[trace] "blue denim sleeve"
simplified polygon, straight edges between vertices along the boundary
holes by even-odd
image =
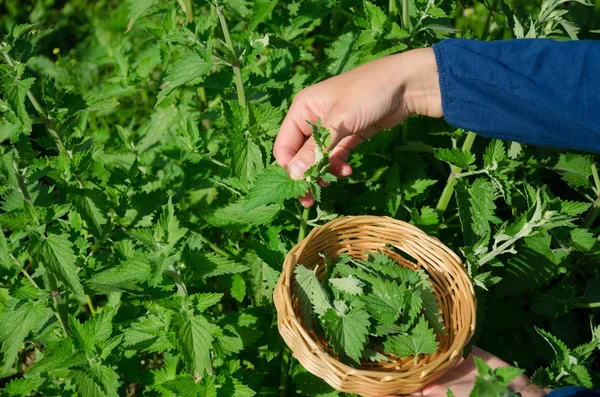
[[[438,67],[444,117],[453,126],[476,132],[485,136],[539,145],[600,152],[600,41],[572,41],[562,42],[545,39],[525,39],[487,42],[464,39],[447,39],[433,46]]]
[[[600,397],[600,391],[596,390],[597,391],[587,389],[580,387],[566,387],[564,388],[556,389],[547,394],[547,397]]]

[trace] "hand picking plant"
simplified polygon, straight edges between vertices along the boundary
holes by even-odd
[[[437,0],[125,0],[3,0],[0,4],[0,394],[10,396],[302,396],[341,396],[293,360],[278,332],[272,294],[286,254],[312,228],[343,215],[384,215],[414,224],[462,255],[477,289],[478,324],[473,343],[524,369],[539,386],[600,386],[599,330],[600,286],[600,179],[595,156],[487,139],[464,130],[455,131],[442,120],[414,118],[361,144],[349,160],[354,175],[328,187],[328,131],[317,122],[313,127],[318,162],[305,173],[306,180],[292,180],[272,159],[273,142],[293,96],[305,87],[388,54],[428,46],[447,37],[502,39],[514,37],[594,37],[599,12],[578,0],[566,7],[563,0],[504,2]],[[363,360],[428,354],[443,331],[425,275],[392,266],[385,257],[375,253],[368,260],[331,259],[330,275],[320,278],[310,269],[299,270],[311,284],[305,321],[331,340],[331,348],[353,366]],[[304,209],[294,200],[311,192],[318,202],[314,209]],[[506,374],[495,373],[495,379],[505,380]]]
[[[319,327],[324,330],[331,346],[342,362],[356,366],[360,365],[360,360],[381,361],[389,360],[381,352],[398,357],[414,356],[415,364],[420,354],[434,354],[437,348],[436,333],[445,334],[440,307],[426,273],[421,270],[412,270],[401,266],[382,252],[366,253],[366,260],[355,259],[345,254],[333,259],[325,258],[324,269],[316,268],[311,270],[302,265],[295,267],[295,292],[299,300],[300,309],[307,329],[313,329],[315,315]],[[323,272],[323,282],[316,276],[319,271]]]

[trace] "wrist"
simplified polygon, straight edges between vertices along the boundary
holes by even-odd
[[[404,103],[411,114],[438,118],[443,116],[439,76],[435,55],[432,48],[422,48],[413,50],[397,55],[397,60],[398,74],[400,81],[399,85],[400,87],[399,91]]]

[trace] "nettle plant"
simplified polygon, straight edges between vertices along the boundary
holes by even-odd
[[[113,396],[118,395],[207,396],[295,395],[330,396],[338,394],[293,361],[278,334],[271,296],[285,255],[311,228],[342,215],[369,214],[393,216],[423,229],[463,255],[478,292],[478,332],[474,342],[525,369],[540,386],[597,385],[599,332],[597,326],[600,284],[598,228],[600,180],[593,155],[560,152],[482,138],[465,131],[454,131],[442,121],[413,118],[395,130],[385,131],[358,148],[350,160],[355,175],[321,190],[318,180],[334,181],[327,171],[327,132],[317,123],[313,132],[321,139],[319,163],[309,170],[304,181],[293,181],[272,161],[272,143],[293,95],[306,86],[388,54],[429,45],[450,36],[488,38],[505,25],[522,37],[526,25],[530,36],[576,34],[560,2],[547,2],[528,24],[519,9],[497,4],[484,14],[481,23],[459,31],[452,26],[468,23],[461,2],[439,1],[243,1],[161,0],[36,2],[34,6],[10,0],[0,20],[0,322],[0,386],[6,396],[43,395]],[[370,352],[336,344],[335,312],[347,309],[368,312],[369,302],[356,303],[332,282],[331,308],[322,315],[333,346],[354,361]],[[502,388],[519,372],[492,371],[480,363],[479,387]],[[374,324],[436,329],[426,307],[410,321],[372,318]],[[293,199],[310,191],[319,201],[315,209],[302,209]],[[375,290],[374,281],[349,272],[359,288]]]

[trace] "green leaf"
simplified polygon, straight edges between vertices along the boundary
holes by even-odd
[[[193,297],[196,303],[196,309],[201,312],[214,305],[221,301],[223,294],[221,293],[201,293],[197,294],[194,294]]]
[[[499,163],[507,159],[506,149],[503,142],[499,140],[494,139],[487,147],[483,157],[484,163],[484,167],[489,169],[498,167]]]
[[[343,314],[333,309],[328,309],[323,316],[322,321],[327,335],[334,350],[339,356],[342,361],[346,361],[359,366],[363,350],[367,342],[370,324],[369,315],[363,308],[353,308],[348,312]]]
[[[171,251],[175,246],[186,234],[188,230],[181,226],[175,214],[174,207],[170,198],[167,205],[163,206],[163,211],[158,221],[154,230],[154,239],[158,243],[161,250],[167,253]]]
[[[22,125],[27,131],[31,131],[31,120],[25,106],[25,98],[27,93],[32,86],[35,80],[34,78],[30,78],[22,80],[11,74],[6,74],[2,80],[2,87],[4,91],[4,99],[9,105],[11,109],[17,116]]]
[[[69,372],[68,377],[72,381],[79,396],[100,397],[118,397],[119,377],[112,369],[95,363],[87,370],[73,370]]]
[[[88,225],[88,230],[98,236],[102,234],[103,230],[102,226],[107,224],[106,209],[106,198],[99,190],[85,189],[75,191],[72,198],[73,202],[81,215]]]
[[[566,154],[561,154],[557,163],[553,167],[554,170],[561,174],[563,180],[573,187],[582,187],[590,185],[590,178],[592,175],[592,171],[591,167],[593,163],[591,156],[570,153]]]
[[[281,203],[288,199],[297,198],[306,194],[308,190],[307,182],[300,180],[291,180],[284,169],[278,165],[274,165],[264,170],[257,178],[254,182],[244,202],[245,208],[249,211],[265,205],[276,203]]]
[[[566,345],[559,339],[550,333],[540,328],[535,327],[535,329],[539,335],[541,335],[546,341],[551,346],[555,353],[555,359],[561,366],[566,367],[570,367],[571,363],[570,355],[570,351]]]
[[[143,153],[155,145],[162,140],[165,140],[168,136],[167,132],[172,128],[177,125],[178,111],[173,105],[168,107],[156,109],[149,120],[140,129],[139,134],[141,138],[136,148],[139,153]]]
[[[129,11],[129,21],[126,32],[129,32],[137,20],[142,17],[145,12],[157,2],[157,0],[128,0],[130,13]]]
[[[388,325],[394,324],[399,318],[404,311],[407,301],[407,292],[410,293],[403,284],[399,285],[394,281],[375,278],[371,280],[372,284],[372,289],[367,293],[360,296],[359,299],[365,303],[369,313],[379,324]]]
[[[327,310],[332,308],[329,296],[313,270],[311,270],[302,265],[299,265],[294,268],[294,294],[299,297],[300,309],[304,322],[308,329],[312,329],[312,315],[313,311],[322,316]]]
[[[168,69],[167,75],[163,81],[160,92],[157,97],[157,101],[155,108],[171,93],[177,88],[185,84],[197,81],[209,73],[214,65],[210,61],[209,57],[200,55],[196,52],[192,50],[186,50],[181,59],[176,62],[172,67]]]
[[[387,354],[395,354],[401,357],[406,357],[414,355],[414,360],[416,364],[419,354],[434,354],[439,344],[436,340],[436,336],[433,329],[429,328],[427,322],[424,317],[421,317],[410,335],[394,335],[388,338],[384,343],[384,349]]]
[[[201,316],[188,316],[184,316],[182,326],[177,334],[180,352],[184,362],[188,370],[191,375],[197,377],[206,372],[212,373],[212,366],[210,352],[213,347],[213,335],[218,328],[207,321],[205,317]]]
[[[248,270],[248,266],[236,262],[212,253],[198,254],[200,253],[193,253],[195,254],[185,255],[186,262],[194,271],[194,276],[197,277],[203,278],[220,276],[226,274],[235,274],[244,272]]]
[[[491,233],[490,221],[494,219],[494,212],[496,208],[494,201],[496,197],[495,190],[492,183],[483,178],[477,178],[470,188],[464,181],[459,180],[456,185],[456,196],[458,203],[459,214],[466,245],[476,245],[480,240],[487,241]]]
[[[66,285],[75,295],[80,296],[85,295],[82,285],[77,274],[76,258],[72,248],[73,244],[68,239],[66,235],[48,234],[47,238],[43,239],[38,250],[38,260],[43,263],[52,274]]]
[[[23,342],[30,332],[35,329],[42,320],[47,319],[53,313],[46,305],[44,301],[39,301],[34,303],[26,301],[20,303],[13,307],[5,307],[0,323],[0,343],[1,341],[0,351],[4,353],[3,362],[3,374],[8,373],[17,357],[19,351]]]
[[[257,225],[262,225],[270,223],[278,215],[282,208],[281,204],[263,205],[248,210],[248,205],[245,201],[240,201],[218,209],[211,213],[203,217],[211,225],[215,227],[222,227],[237,230],[247,230],[250,226]]]
[[[363,293],[363,288],[364,283],[360,280],[351,276],[347,277],[335,278],[330,279],[329,282],[333,287],[340,291],[345,292],[351,295],[358,295]]]
[[[152,275],[152,269],[150,265],[147,261],[140,258],[133,258],[124,261],[113,267],[102,271],[93,275],[88,279],[88,283],[91,288],[102,293],[106,293],[124,291],[140,291],[144,288],[139,284],[149,281]]]
[[[45,381],[44,379],[40,378],[21,378],[19,379],[15,379],[9,382],[5,387],[3,391],[6,397],[24,397],[28,395],[32,392],[38,389]]]
[[[262,157],[262,154],[258,145],[251,138],[233,130],[230,136],[229,143],[231,150],[231,174],[250,185],[264,169]]]
[[[165,311],[166,312],[150,313],[144,317],[140,317],[127,328],[123,332],[123,341],[122,343],[124,347],[146,352],[150,353],[157,352],[159,353],[171,350],[173,346],[169,337],[168,331],[171,323],[171,312]]]
[[[470,165],[475,162],[476,158],[474,154],[468,151],[463,150],[454,148],[455,149],[436,149],[434,152],[435,157],[439,160],[444,161],[452,165],[456,166],[460,168],[469,168]]]
[[[250,31],[255,31],[256,27],[260,24],[271,19],[272,13],[275,8],[279,2],[278,0],[256,0],[253,6],[253,8],[248,25],[247,29]]]

